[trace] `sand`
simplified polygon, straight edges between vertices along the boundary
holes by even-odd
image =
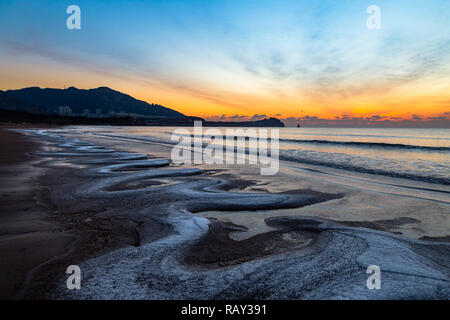
[[[11,299],[17,297],[25,285],[27,278],[35,268],[59,256],[66,254],[70,247],[74,237],[61,230],[57,224],[41,216],[46,213],[46,208],[39,204],[36,197],[39,187],[35,181],[36,177],[44,173],[33,167],[33,160],[25,154],[36,150],[36,144],[31,142],[20,134],[0,130],[0,143],[2,147],[0,155],[0,205],[1,209],[0,220],[0,299]]]
[[[25,265],[21,274],[29,276],[27,283],[11,280],[17,288],[23,288],[20,297],[70,299],[202,299],[219,298],[302,299],[449,298],[448,191],[445,187],[363,175],[344,175],[337,170],[304,166],[293,168],[284,163],[278,177],[259,177],[259,168],[246,166],[218,166],[176,167],[165,161],[171,149],[162,144],[134,143],[128,140],[97,137],[62,128],[51,131],[22,131],[30,141],[40,142],[23,165],[36,174],[35,181],[39,187],[27,194],[26,199],[38,198],[45,207],[34,221],[33,230],[45,239],[60,238],[49,243],[34,241],[38,249],[34,255],[45,262],[45,267],[37,268]],[[368,291],[365,285],[367,265],[380,264],[386,280],[383,291]],[[64,270],[71,264],[79,264],[84,275],[82,290],[70,291],[65,286]],[[12,189],[30,185],[27,179],[17,183],[11,180],[5,186]],[[22,173],[28,172],[18,164],[23,158],[18,155],[12,166]],[[22,227],[16,220],[5,232]],[[8,211],[15,216],[20,209],[11,207]],[[42,247],[54,246],[43,254]],[[19,247],[20,240],[9,239]],[[5,205],[16,206],[15,202],[7,201]],[[17,274],[12,267],[6,273]],[[17,140],[17,135],[6,138]]]

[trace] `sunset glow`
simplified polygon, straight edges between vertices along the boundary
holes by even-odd
[[[382,13],[381,30],[368,30],[366,9],[373,1],[350,2],[346,1],[284,1],[270,2],[260,1],[133,1],[133,9],[124,1],[78,1],[82,14],[82,30],[68,30],[65,26],[67,1],[22,1],[18,3],[2,1],[0,5],[0,89],[5,90],[33,86],[61,88],[71,86],[86,88],[107,86],[151,103],[158,103],[186,114],[217,120],[257,119],[274,116],[294,126],[297,122],[339,124],[386,123],[404,126],[423,124],[450,126],[450,26],[448,22],[450,1],[377,1]]]

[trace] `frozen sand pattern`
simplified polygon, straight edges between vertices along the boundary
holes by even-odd
[[[127,163],[115,164],[104,167],[98,170],[98,172],[103,173],[109,173],[119,171],[125,171],[135,169],[140,169],[156,167],[160,167],[169,165],[169,161],[167,160],[142,160],[138,161],[135,161]]]
[[[87,160],[83,161],[83,163],[88,164],[111,164],[123,161],[138,160],[146,160],[149,156],[145,154],[125,153],[115,153],[114,156],[116,157],[112,158],[97,159]]]
[[[138,248],[122,249],[84,263],[80,266],[89,279],[84,282],[82,290],[70,293],[62,287],[57,291],[60,298],[90,299],[94,298],[115,299],[372,299],[416,298],[421,299],[446,298],[450,296],[448,273],[448,244],[432,245],[403,239],[380,232],[339,227],[329,222],[313,218],[288,221],[282,219],[271,221],[288,224],[290,229],[314,231],[318,233],[311,245],[301,250],[246,262],[235,266],[207,270],[184,267],[180,262],[187,242],[194,240],[207,230],[207,220],[203,218],[192,219],[188,216],[174,215],[167,220],[174,225],[178,234],[170,236],[162,240],[144,245]],[[367,276],[365,270],[374,260],[381,264],[382,272],[382,290],[367,290],[365,283]],[[442,254],[444,261],[432,261],[437,253]],[[311,225],[311,221],[315,221],[318,225]]]
[[[85,170],[87,175],[100,175],[98,179],[80,187],[75,193],[79,198],[102,198],[117,197],[132,198],[138,196],[160,197],[173,200],[156,204],[150,207],[136,208],[136,215],[150,218],[171,226],[174,232],[159,240],[146,243],[144,229],[141,246],[124,248],[84,262],[81,267],[84,277],[81,290],[69,291],[64,287],[64,278],[53,296],[57,298],[156,299],[201,299],[222,298],[229,299],[250,298],[271,299],[378,298],[449,298],[449,245],[408,240],[389,234],[361,228],[354,228],[317,218],[285,218],[279,217],[266,219],[266,223],[284,234],[295,233],[307,233],[311,238],[309,244],[300,248],[294,247],[285,253],[256,256],[249,261],[218,267],[206,267],[200,263],[187,265],[184,262],[186,251],[210,231],[210,221],[193,213],[211,210],[262,210],[298,207],[324,200],[312,195],[286,194],[244,193],[227,191],[230,182],[220,179],[190,179],[180,181],[176,184],[146,189],[114,190],[114,186],[137,180],[180,177],[184,178],[202,173],[199,169],[149,169],[133,172],[114,171],[115,165],[126,165],[139,169],[133,159],[120,159],[123,155],[113,152],[96,156],[104,157],[97,162],[108,166]],[[368,290],[365,284],[367,279],[366,268],[372,264],[380,265],[382,272],[382,290]],[[62,136],[40,132],[39,134],[60,143],[67,143]],[[91,152],[79,152],[79,157],[92,156]],[[71,148],[78,152],[80,147],[77,141]],[[81,151],[103,150],[100,147]]]

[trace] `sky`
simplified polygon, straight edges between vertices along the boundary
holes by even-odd
[[[158,103],[186,114],[213,120],[254,120],[274,116],[290,124],[353,126],[407,126],[450,127],[450,0],[352,0],[324,0],[320,1],[286,0],[199,0],[119,1],[107,0],[73,1],[55,0],[14,1],[2,0],[0,4],[0,90],[33,86],[62,88],[72,86],[83,88],[107,86],[151,103]],[[70,30],[66,27],[67,7],[74,4],[81,8],[81,29]],[[380,29],[367,29],[366,22],[371,15],[365,11],[371,4],[380,7]]]

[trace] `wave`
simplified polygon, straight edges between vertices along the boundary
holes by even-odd
[[[325,133],[316,133],[318,132],[312,133],[302,132],[301,135],[304,136],[318,136],[318,135],[322,136],[345,137],[371,138],[395,139],[411,139],[411,136],[405,135],[386,135],[364,134],[351,134],[345,133],[341,134]],[[450,139],[445,137],[414,136],[414,140],[430,140],[445,141],[449,141]]]
[[[392,143],[374,142],[347,141],[324,140],[310,139],[296,139],[280,138],[278,141],[286,143],[311,144],[330,145],[335,145],[344,146],[369,148],[386,149],[395,149],[429,151],[450,152],[450,147],[413,145]],[[196,137],[192,134],[187,134],[173,133],[174,135],[183,136],[189,136],[194,139]],[[236,138],[242,137],[246,140],[250,140],[248,136],[236,136]],[[204,134],[203,137],[207,138],[210,137],[208,134]],[[226,139],[226,135],[222,135],[222,139]],[[271,141],[272,140],[270,136],[266,140]]]
[[[309,140],[287,139],[280,139],[281,142],[295,143],[306,144],[317,144],[330,145],[353,146],[357,147],[378,148],[403,149],[411,150],[432,151],[450,151],[450,147],[428,146],[411,145],[403,144],[398,144],[375,142],[368,142],[346,141],[319,140]]]
[[[450,185],[450,179],[442,176],[424,175],[411,173],[403,171],[396,171],[392,170],[375,168],[373,167],[340,162],[336,162],[318,159],[300,157],[300,156],[283,152],[279,155],[281,160],[326,167],[356,172],[372,174],[412,180],[425,182],[429,183],[446,185]]]
[[[300,163],[329,167],[343,170],[366,173],[407,179],[437,184],[450,185],[450,180],[444,172],[448,168],[436,163],[426,165],[434,168],[433,172],[419,172],[417,164],[412,164],[412,168],[405,167],[405,164],[395,161],[389,165],[386,165],[387,159],[379,159],[384,163],[373,163],[374,159],[367,158],[343,153],[327,153],[310,150],[280,150],[280,160],[290,161]],[[129,140],[147,142],[154,142],[172,145],[178,144],[168,138],[149,136],[138,137],[131,135],[117,135],[98,133],[93,133],[94,135],[124,140]],[[427,150],[431,149],[434,151],[450,150],[450,148],[442,147],[425,147],[409,145],[389,144],[382,144],[381,148],[388,146],[407,149],[420,148]],[[307,142],[316,143],[313,141],[325,141],[320,143],[336,143],[345,145],[354,143],[366,145],[380,145],[380,143],[352,142],[331,141],[323,140],[304,140]],[[280,141],[293,141],[298,142],[303,140],[280,139]],[[249,155],[249,148],[245,147],[244,153]],[[441,170],[437,170],[436,166],[443,167]],[[206,147],[207,143],[201,146]],[[177,135],[188,136],[184,134]],[[268,152],[269,157],[271,152]],[[416,172],[413,173],[415,168]]]

